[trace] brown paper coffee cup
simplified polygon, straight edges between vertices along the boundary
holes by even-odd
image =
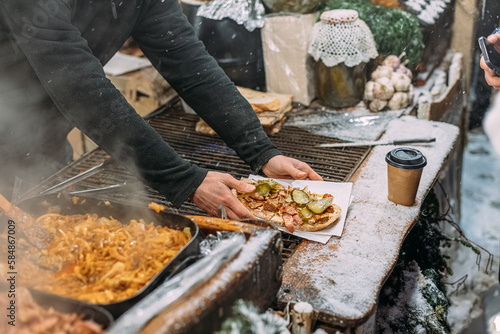
[[[423,169],[428,161],[426,159],[421,152],[413,148],[401,147],[388,152],[386,156],[388,183],[388,199],[397,204],[408,206],[412,206],[415,204],[415,200],[419,185]]]

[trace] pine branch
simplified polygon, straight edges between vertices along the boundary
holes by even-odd
[[[481,258],[481,250],[488,254],[488,258],[487,263],[485,269],[485,273],[489,274],[488,270],[492,271],[494,258],[493,254],[485,248],[471,240],[467,238],[467,237],[461,228],[457,223],[453,221],[449,213],[452,209],[449,199],[441,183],[437,182],[441,189],[443,193],[447,202],[447,208],[445,212],[442,216],[438,218],[438,221],[447,223],[453,227],[459,234],[460,238],[454,238],[446,237],[450,241],[455,241],[459,242],[464,246],[469,248],[477,255],[476,259],[476,263],[478,266],[478,271],[480,270]]]

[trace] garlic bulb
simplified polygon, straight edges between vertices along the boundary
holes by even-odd
[[[375,99],[369,103],[369,110],[373,112],[378,112],[382,110],[386,107],[388,102],[385,100]]]
[[[394,92],[394,88],[392,82],[389,78],[385,77],[381,77],[376,80],[373,87],[373,95],[375,99],[386,100],[388,100],[393,96]]]
[[[371,78],[374,82],[375,81],[380,78],[384,77],[389,78],[391,78],[393,71],[392,67],[381,65],[382,66],[378,66],[376,70],[371,74]]]
[[[382,63],[382,65],[387,66],[392,68],[394,72],[399,66],[400,66],[401,62],[400,58],[394,55],[388,55],[390,56],[386,57]]]
[[[411,83],[412,81],[412,72],[405,66],[409,60],[401,61],[401,59],[406,53],[402,53],[399,57],[394,55],[387,56],[383,62],[371,75],[371,80],[365,84],[364,99],[371,111],[376,112],[383,110],[387,106],[393,110],[402,109],[413,103],[414,95],[414,88]]]
[[[374,82],[372,81],[368,81],[365,86],[364,95],[364,99],[367,101],[371,101],[374,99],[373,90],[374,86]]]
[[[411,79],[413,78],[413,75],[411,71],[405,66],[401,64],[401,65],[397,66],[399,67],[394,72],[401,73],[407,76]]]
[[[397,110],[402,109],[408,106],[408,94],[404,92],[396,92],[390,100],[389,99],[388,105],[391,110]]]
[[[394,87],[395,91],[400,92],[404,92],[408,91],[409,87],[411,84],[411,79],[407,76],[401,73],[396,72],[392,74],[391,80]]]

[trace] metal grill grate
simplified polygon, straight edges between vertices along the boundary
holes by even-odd
[[[247,176],[252,173],[249,167],[218,137],[194,132],[195,125],[199,118],[195,115],[184,113],[181,104],[178,100],[171,105],[159,109],[147,118],[150,125],[157,130],[168,143],[186,160],[208,169],[231,173],[236,178]],[[369,151],[370,147],[330,148],[319,148],[314,145],[330,142],[342,142],[337,139],[312,134],[302,129],[284,126],[278,134],[270,136],[275,145],[286,155],[306,162],[327,181],[343,182],[348,180],[365,158]],[[95,189],[118,184],[135,180],[133,176],[121,166],[110,165],[97,174],[74,185],[72,190]],[[107,159],[108,155],[100,149],[95,149],[56,174],[44,183],[45,186],[53,185],[97,165]],[[154,190],[148,188],[138,193],[132,193],[121,188],[107,191],[94,192],[95,196],[105,193],[107,198],[111,200],[148,202],[155,201],[168,206],[166,200]],[[186,203],[177,211],[182,214],[204,214],[191,203]]]
[[[179,99],[171,105],[163,107],[146,117],[150,125],[157,130],[168,143],[186,160],[208,169],[231,173],[236,178],[247,176],[252,173],[249,167],[230,149],[226,147],[222,140],[218,137],[195,132],[195,125],[199,118],[198,116],[184,113]],[[337,139],[312,134],[302,129],[291,127],[285,125],[278,134],[270,136],[275,145],[286,155],[306,162],[327,181],[343,182],[349,180],[369,152],[370,147],[329,148],[319,148],[314,145],[331,142],[342,142]],[[172,211],[182,214],[205,215],[201,210],[188,200],[178,211],[170,205],[156,190],[142,186],[132,187],[139,182],[127,171],[123,167],[112,164],[104,168],[98,173],[72,186],[71,191],[94,189],[100,189],[126,182],[127,186],[90,193],[87,195],[98,198],[122,203],[139,204],[143,205],[153,201],[164,205]],[[97,149],[83,156],[79,159],[47,180],[43,185],[47,187],[58,183],[101,163],[109,157],[102,149]],[[284,258],[292,254],[298,243],[295,237],[285,242]]]

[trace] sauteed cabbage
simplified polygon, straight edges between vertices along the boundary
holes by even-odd
[[[52,213],[40,217],[35,221],[55,236],[49,246],[37,259],[37,265],[32,261],[28,261],[28,267],[31,272],[29,285],[35,288],[64,296],[95,303],[107,303],[119,301],[133,296],[144,286],[187,244],[191,237],[189,229],[182,231],[154,225],[153,223],[146,224],[143,220],[132,220],[129,225],[122,225],[117,219],[101,217],[91,214],[66,216]],[[31,258],[41,251],[30,248]]]

